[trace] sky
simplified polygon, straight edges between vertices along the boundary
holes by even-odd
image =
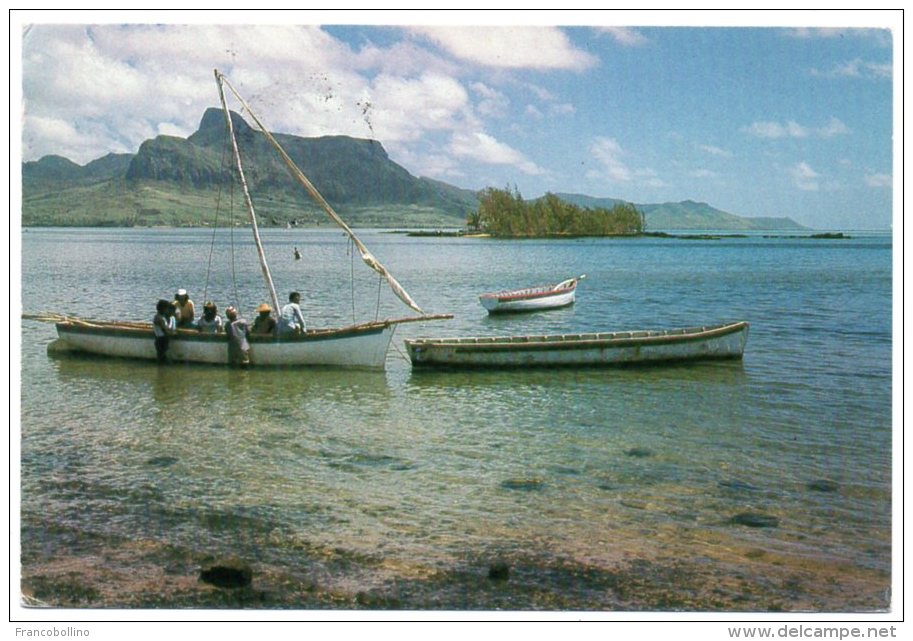
[[[161,135],[186,137],[196,131],[205,108],[219,105],[213,69],[223,72],[272,131],[307,136],[341,134],[380,141],[391,158],[411,173],[470,189],[515,187],[526,199],[557,191],[623,199],[640,204],[696,200],[740,216],[785,216],[814,229],[890,229],[892,221],[896,73],[902,73],[902,17],[895,12],[792,12],[780,26],[777,12],[700,13],[528,12],[450,14],[335,12],[252,13],[199,11],[187,14],[17,12],[21,33],[21,157],[26,162],[56,153],[83,165],[108,153],[135,153],[143,141]]]

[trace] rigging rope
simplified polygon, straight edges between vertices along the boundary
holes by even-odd
[[[379,276],[378,277],[377,294],[377,298],[375,314],[375,320],[378,320],[381,300],[381,288],[383,277]]]
[[[240,307],[240,298],[238,294],[236,271],[234,231],[235,224],[234,219],[234,180],[231,181],[230,200],[231,201],[229,219],[230,237],[232,285],[233,297],[233,301],[236,308]],[[234,176],[234,170],[231,175]]]
[[[354,271],[355,253],[354,242],[350,239],[348,239],[347,246],[347,253],[350,257],[350,288],[351,298],[352,322],[354,323],[356,318],[355,299]]]
[[[261,132],[277,151],[294,177],[302,184],[312,197],[336,223],[349,235],[360,254],[364,263],[384,277],[397,297],[405,304],[420,314],[424,314],[423,310],[416,304],[398,282],[372,254],[356,236],[349,226],[343,221],[294,162],[252,110],[248,104],[221,73],[215,70],[217,80],[222,98],[223,108],[228,112],[224,97],[223,88],[227,87],[238,100]],[[252,225],[256,232],[256,223],[252,216]],[[227,120],[230,124],[230,116],[226,115]],[[264,262],[264,271],[268,270]],[[240,167],[240,157],[238,163]]]
[[[223,184],[221,180],[218,180],[217,198],[216,202],[215,215],[213,221],[213,225],[212,234],[207,266],[203,298],[204,302],[208,301],[208,290],[210,282],[213,256],[219,217],[221,210],[222,194]],[[223,145],[219,176],[224,175],[224,170],[226,163],[226,155],[228,144],[227,139]]]

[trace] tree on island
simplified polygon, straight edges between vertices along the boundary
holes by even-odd
[[[525,201],[515,186],[514,190],[487,188],[480,195],[480,202],[478,210],[469,214],[466,224],[471,228],[477,229],[498,237],[596,236],[634,235],[644,232],[644,218],[634,205],[629,203],[621,203],[610,208],[583,208],[562,200],[552,193],[533,201]]]

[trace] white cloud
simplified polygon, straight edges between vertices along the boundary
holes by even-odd
[[[880,63],[863,61],[862,59],[858,58],[836,65],[828,71],[822,71],[813,68],[810,73],[814,76],[829,78],[859,78],[890,79],[893,74],[893,65],[890,63]]]
[[[551,92],[544,88],[532,83],[525,83],[523,86],[529,90],[541,100],[544,101],[555,101],[556,97]]]
[[[35,25],[23,37],[23,159],[30,160],[55,152],[82,164],[110,152],[135,152],[143,141],[160,134],[185,136],[195,131],[206,108],[219,105],[212,67],[221,69],[272,130],[304,136],[336,134],[375,138],[386,144],[418,140],[429,131],[483,130],[478,116],[492,116],[505,108],[506,98],[491,88],[474,87],[486,94],[475,112],[467,90],[449,71],[459,72],[458,66],[409,43],[398,42],[385,49],[368,44],[357,53],[316,26],[260,26],[238,25]]]
[[[349,61],[353,61],[354,68],[360,71],[375,70],[384,73],[395,75],[417,75],[422,73],[433,72],[450,75],[457,75],[461,70],[459,65],[452,61],[421,47],[410,41],[400,41],[392,44],[388,47],[381,47],[369,42],[352,55],[347,56]]]
[[[826,27],[801,27],[784,31],[787,36],[800,39],[833,39],[837,38],[846,39],[851,38],[866,39],[882,47],[890,47],[892,43],[892,31],[887,28],[848,28],[840,27],[836,28]]]
[[[790,173],[793,179],[795,186],[800,189],[806,191],[818,191],[819,187],[819,181],[820,175],[816,172],[805,162],[801,162],[791,168]]]
[[[892,175],[883,173],[876,173],[872,174],[865,175],[865,182],[868,186],[876,188],[888,188],[892,187]]]
[[[803,127],[792,121],[790,121],[785,124],[767,121],[760,121],[753,123],[745,129],[749,134],[757,137],[764,138],[803,137],[808,135],[807,131]]]
[[[757,121],[742,130],[755,137],[772,139],[785,138],[802,138],[813,136],[824,138],[850,133],[849,128],[839,119],[833,117],[826,125],[818,128],[809,128],[793,121],[782,123],[767,121]]]
[[[581,71],[595,66],[598,61],[595,56],[576,48],[564,32],[554,27],[524,26],[429,26],[410,28],[411,32],[436,44],[455,57],[485,66],[502,68],[550,70],[559,69]]]
[[[449,149],[455,155],[488,164],[505,165],[513,166],[522,172],[531,175],[541,175],[546,172],[534,163],[526,158],[523,154],[504,143],[497,141],[494,137],[482,132],[474,132],[470,133],[456,132],[452,137]]]
[[[624,152],[615,139],[600,137],[595,139],[589,150],[594,158],[601,164],[602,168],[600,174],[604,175],[613,180],[623,182],[630,181],[633,177],[633,173],[624,162],[622,159]]]
[[[832,117],[828,124],[815,130],[816,134],[821,137],[828,138],[833,136],[846,134],[850,132],[849,128],[841,121],[835,117]]]
[[[717,177],[719,174],[713,171],[705,169],[698,169],[690,172],[689,176],[696,178],[708,178]]]
[[[481,98],[476,107],[480,115],[500,118],[506,116],[510,103],[508,97],[499,91],[490,87],[480,82],[470,84],[470,88]]]
[[[540,120],[545,116],[535,105],[527,104],[524,111],[526,115],[535,119]]]
[[[549,113],[553,115],[566,115],[575,113],[576,109],[574,105],[569,103],[557,103],[549,106]]]
[[[594,169],[587,172],[587,178],[599,180],[609,180],[619,182],[635,182],[651,187],[658,187],[664,185],[663,181],[657,177],[656,172],[649,168],[639,168],[633,169],[625,162],[624,157],[628,154],[615,139],[604,137],[596,137],[590,147],[590,152],[599,165],[600,169]]]
[[[598,30],[609,35],[619,44],[627,46],[639,46],[649,42],[646,37],[635,29],[628,27],[601,27]]]
[[[469,95],[459,82],[449,77],[435,74],[428,74],[418,78],[406,78],[383,75],[375,79],[370,88],[370,94],[361,101],[362,105],[371,104],[368,113],[362,115],[370,122],[375,136],[382,141],[416,140],[428,131],[457,129],[473,119],[468,111]]]
[[[698,148],[704,151],[709,154],[716,156],[723,157],[732,157],[733,154],[729,151],[722,148],[711,145],[698,145]]]

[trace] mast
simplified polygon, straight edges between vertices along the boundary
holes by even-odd
[[[253,120],[258,128],[275,148],[292,174],[305,188],[312,197],[325,211],[335,223],[343,229],[360,252],[362,260],[372,269],[385,278],[395,295],[405,304],[420,314],[425,313],[414,301],[388,270],[376,259],[362,242],[323,197],[253,112],[247,103],[221,73],[215,70],[215,75],[218,80],[223,107],[225,106],[223,83],[233,93]],[[239,169],[240,172],[240,158],[237,156]],[[226,118],[230,119],[226,107]],[[244,194],[247,198],[246,186]],[[234,134],[232,140],[234,145]]]
[[[215,69],[215,75],[219,91],[220,99],[226,119],[236,165],[247,209],[262,272],[269,291],[276,315],[280,310],[279,301],[267,262],[264,250],[261,241],[254,209],[243,170],[240,154],[231,120],[231,116],[226,101],[222,82],[227,82],[219,72]]]

